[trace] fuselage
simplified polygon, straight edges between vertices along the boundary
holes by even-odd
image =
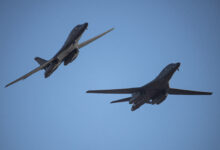
[[[65,66],[66,65],[72,62],[78,55],[79,51],[78,46],[78,42],[80,39],[82,35],[87,28],[88,27],[88,23],[83,23],[85,24],[78,25],[72,29],[72,30],[67,38],[67,39],[64,44],[61,48],[55,55],[53,58],[54,59],[49,65],[45,67],[45,78],[49,77],[59,66],[63,61]]]
[[[152,104],[159,104],[165,100],[167,96],[167,92],[169,88],[169,81],[176,70],[179,68],[180,64],[181,63],[172,63],[165,67],[155,79],[149,83],[141,87],[139,91],[135,93],[132,94],[132,97],[129,102],[131,104],[133,104],[131,110],[133,111],[135,110],[145,103]]]

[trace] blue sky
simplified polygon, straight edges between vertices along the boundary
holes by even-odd
[[[98,150],[123,150],[144,150],[149,149],[153,150],[184,149],[193,150],[220,149],[219,141],[220,137],[219,80],[220,72],[219,67],[220,61],[219,57],[220,39],[220,3],[216,0],[196,0],[180,1],[176,0],[122,1],[103,1],[99,0],[87,1],[80,0],[58,1],[50,1],[2,0],[0,7],[0,17],[1,21],[0,36],[0,65],[1,69],[0,112],[1,121],[0,126],[0,150],[46,150],[50,149],[57,150],[70,150],[74,149],[83,150],[93,149]],[[109,102],[129,95],[108,95],[86,94],[86,90],[101,89],[124,88],[141,86],[154,79],[165,66],[173,62],[181,62],[180,71],[175,73],[170,82],[170,87],[195,90],[210,91],[215,93],[211,96],[169,96],[161,105],[144,105],[134,113],[130,111],[131,106],[127,103],[111,104]],[[81,39],[81,42],[88,39],[114,26],[115,30],[98,40],[80,50],[79,58],[65,68],[62,64],[50,78],[44,79],[43,70],[7,88],[3,88],[6,84],[38,66],[34,60],[36,56],[49,59],[59,50],[73,27],[84,22],[89,22],[88,28]]]

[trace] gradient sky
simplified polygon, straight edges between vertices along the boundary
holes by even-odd
[[[111,0],[107,1],[99,0],[88,1],[78,0],[61,1],[55,0],[47,0],[35,2],[27,0],[2,0],[0,7],[0,57],[1,78],[0,103],[0,150],[7,150],[135,150],[168,150],[172,149],[185,150],[195,150],[220,149],[220,102],[219,98],[220,56],[220,2],[216,0],[145,0],[123,1]],[[134,112],[130,112],[131,106],[127,103],[109,104],[110,101],[129,96],[122,95],[86,94],[86,90],[139,87],[155,78],[166,65],[174,62],[181,62],[180,71],[175,73],[170,83],[170,87],[195,90],[211,91],[215,94],[211,96],[169,96],[161,105],[144,105]],[[49,59],[59,50],[73,27],[87,21],[89,25],[80,41],[86,40],[114,26],[115,30],[80,50],[79,58],[65,68],[62,64],[48,79],[44,79],[44,72],[41,71],[7,88],[3,86],[38,66],[34,60],[36,56]]]

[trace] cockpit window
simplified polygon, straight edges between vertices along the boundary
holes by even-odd
[[[171,64],[165,68],[164,69],[158,76],[160,78],[162,78],[166,76],[170,73],[170,70],[171,72],[174,67],[175,69],[175,66]]]
[[[74,30],[78,30],[80,27],[80,25],[77,25],[74,29]]]

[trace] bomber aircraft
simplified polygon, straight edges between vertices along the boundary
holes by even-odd
[[[64,44],[55,56],[50,59],[51,60],[46,60],[39,57],[36,57],[35,59],[39,64],[40,66],[31,71],[30,72],[6,85],[5,87],[7,87],[23,79],[25,79],[34,73],[35,73],[40,70],[44,69],[45,71],[45,78],[49,77],[58,67],[63,61],[64,63],[64,65],[68,65],[70,63],[77,57],[79,53],[79,49],[83,47],[101,37],[114,29],[115,28],[112,28],[109,30],[86,41],[79,44],[80,43],[78,43],[82,35],[87,28],[88,27],[88,23],[83,23],[85,24],[80,24],[73,28]]]
[[[115,94],[132,94],[132,96],[127,98],[119,99],[121,100],[112,101],[111,103],[125,102],[129,102],[129,104],[133,104],[131,110],[132,111],[136,110],[137,109],[141,106],[146,103],[149,104],[159,104],[165,100],[168,95],[168,94],[181,95],[210,95],[213,93],[209,92],[194,91],[171,88],[169,86],[169,82],[171,78],[176,70],[179,70],[180,63],[171,63],[164,68],[156,78],[149,83],[141,87],[133,88],[121,89],[101,90],[90,90],[86,92],[89,93],[94,93]]]

